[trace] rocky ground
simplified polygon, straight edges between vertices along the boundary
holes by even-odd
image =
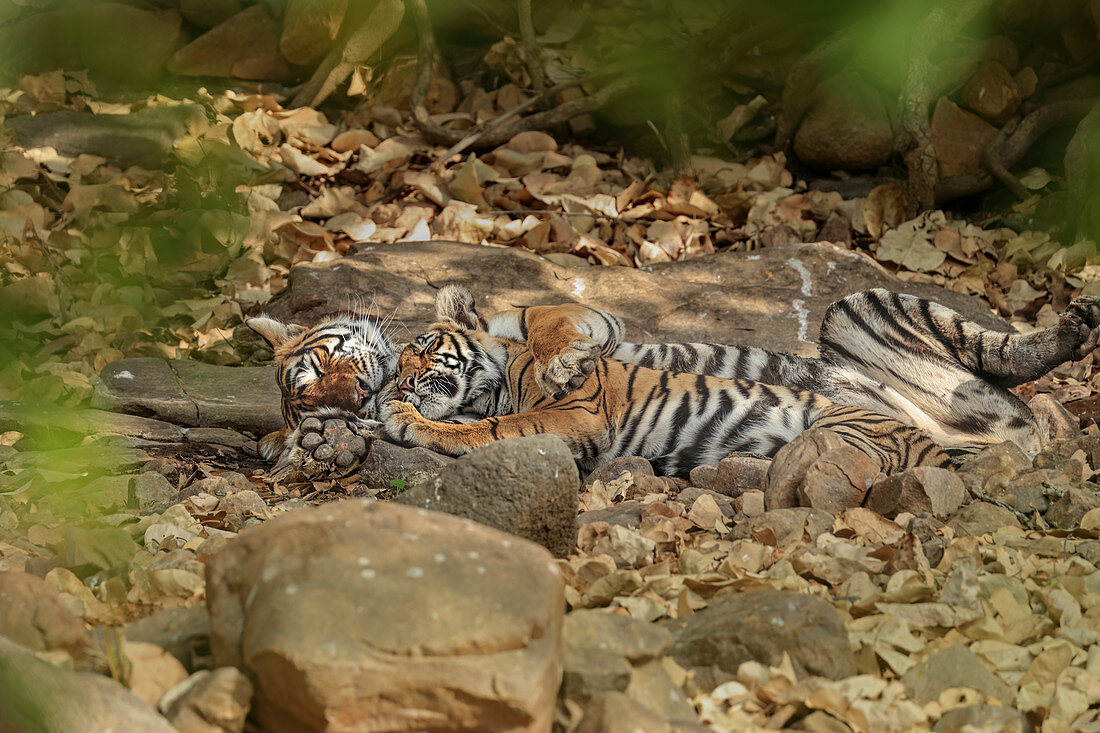
[[[766,459],[741,454],[693,470],[688,480],[656,477],[645,459],[623,457],[582,478],[561,441],[550,436],[504,441],[457,460],[378,443],[361,475],[342,482],[280,483],[255,456],[255,439],[281,421],[271,370],[142,358],[114,361],[99,376],[92,409],[47,414],[7,412],[2,461],[17,489],[0,498],[0,594],[6,599],[0,633],[15,643],[0,647],[17,692],[0,700],[3,715],[20,696],[45,702],[49,725],[209,731],[343,729],[368,718],[396,730],[554,728],[571,731],[784,729],[822,731],[1090,730],[1100,701],[1100,631],[1092,619],[1100,582],[1100,434],[1040,395],[1060,432],[1054,447],[1030,459],[1008,443],[960,459],[957,471],[923,468],[861,487],[858,464],[807,478],[793,497],[765,493]],[[394,316],[411,329],[427,318],[435,272],[449,272],[484,293],[489,308],[582,278],[595,304],[621,311],[632,330],[644,321],[652,334],[678,327],[692,298],[721,300],[715,290],[728,277],[738,328],[799,348],[801,323],[782,307],[745,312],[757,287],[778,303],[803,294],[812,320],[847,281],[890,286],[889,276],[838,250],[811,245],[711,256],[664,272],[588,270],[583,276],[514,250],[487,250],[493,275],[459,267],[464,245],[414,245],[399,259],[386,244],[330,264],[299,268],[273,309],[316,298],[316,314],[382,272],[407,301]],[[622,307],[651,281],[682,297],[659,313]],[[111,469],[71,493],[55,488],[90,453]],[[515,272],[516,291],[498,285]],[[66,704],[43,690],[65,690]],[[716,326],[699,318],[701,335]]]
[[[525,132],[491,151],[456,159],[415,132],[405,114],[377,99],[333,120],[310,108],[287,110],[273,94],[197,91],[190,100],[103,101],[85,76],[55,72],[25,79],[0,99],[14,142],[0,157],[1,303],[15,314],[0,330],[14,350],[0,362],[0,631],[0,714],[23,728],[216,731],[350,729],[367,717],[385,729],[736,730],[1090,730],[1100,706],[1100,656],[1092,610],[1100,596],[1100,446],[1092,355],[1020,390],[1056,418],[1057,444],[1034,458],[1002,445],[961,460],[957,472],[923,469],[865,486],[838,474],[815,476],[790,497],[764,493],[762,459],[736,455],[678,481],[655,477],[646,461],[626,458],[582,478],[558,441],[543,437],[491,446],[458,461],[377,443],[362,474],[344,482],[275,482],[255,455],[255,440],[281,423],[269,352],[240,322],[261,310],[306,324],[338,311],[369,308],[389,319],[397,342],[429,322],[435,289],[449,281],[470,286],[486,311],[577,298],[621,315],[633,340],[714,340],[809,353],[826,304],[855,289],[882,286],[932,297],[995,329],[1048,326],[1073,294],[1100,292],[1100,270],[1088,246],[1066,248],[1041,232],[983,227],[933,211],[907,222],[898,187],[859,178],[819,185],[791,174],[781,153],[732,162],[701,154],[683,178],[635,158]],[[518,88],[456,90],[439,83],[430,109],[443,125],[489,121],[516,105]],[[1026,219],[1040,203],[1038,193],[1013,212]],[[1038,171],[1027,182],[1042,193],[1051,183]]]

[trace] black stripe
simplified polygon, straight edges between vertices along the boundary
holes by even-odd
[[[752,436],[753,430],[766,420],[767,410],[761,403],[753,403],[739,421],[730,426],[717,445],[728,452],[742,450],[748,445],[748,441]]]
[[[949,353],[952,355],[956,364],[962,364],[957,346],[952,341],[950,337],[941,329],[931,313],[929,301],[922,299],[918,301],[918,308],[927,329],[944,348]]]
[[[745,377],[745,371],[744,362],[749,349],[743,348],[737,348],[737,358],[732,376],[739,379]]]
[[[701,457],[715,445],[716,435],[722,425],[733,409],[733,403],[728,393],[724,391],[719,393],[718,403],[710,418],[696,431],[692,439],[684,449],[680,451],[677,457],[678,467],[693,468],[701,463]]]

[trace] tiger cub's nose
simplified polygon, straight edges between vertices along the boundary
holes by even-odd
[[[412,376],[406,376],[400,381],[399,385],[399,389],[403,391],[413,391],[414,387],[413,380]]]

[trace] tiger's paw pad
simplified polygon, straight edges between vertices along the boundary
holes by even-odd
[[[1080,359],[1087,355],[1095,349],[1100,341],[1100,297],[1092,296],[1079,296],[1071,301],[1065,312],[1061,315],[1059,328],[1065,330],[1074,344],[1073,349],[1074,357]]]
[[[600,344],[591,338],[581,338],[569,345],[544,364],[540,362],[536,363],[536,380],[543,393],[554,399],[560,399],[581,387],[594,370],[601,354]]]
[[[374,437],[376,424],[348,414],[305,417],[288,438],[284,450],[272,472],[272,476],[278,480],[287,481],[333,478],[341,478],[351,475],[365,460]]]

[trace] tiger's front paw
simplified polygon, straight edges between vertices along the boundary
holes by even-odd
[[[393,439],[407,444],[414,443],[416,436],[413,428],[427,422],[427,421],[414,405],[403,401],[395,400],[388,403],[385,413],[384,423],[387,434]]]
[[[601,354],[601,346],[596,340],[586,337],[579,338],[545,362],[536,361],[535,368],[536,381],[543,393],[553,399],[561,399],[582,386],[595,369]]]
[[[390,438],[407,447],[426,447],[434,449],[436,445],[435,434],[436,436],[435,423],[425,418],[413,404],[402,401],[391,401],[387,407],[384,425],[386,432]]]
[[[408,402],[394,400],[389,403],[389,407],[390,411],[389,418],[394,424],[406,426],[416,422],[425,420],[415,406]]]
[[[343,478],[352,475],[365,461],[379,424],[343,412],[306,417],[288,437],[284,449],[271,473],[272,477],[281,481],[294,481]]]
[[[1079,296],[1071,301],[1065,312],[1060,317],[1059,330],[1063,331],[1070,339],[1075,359],[1081,359],[1095,349],[1100,339],[1100,297],[1092,296]]]

